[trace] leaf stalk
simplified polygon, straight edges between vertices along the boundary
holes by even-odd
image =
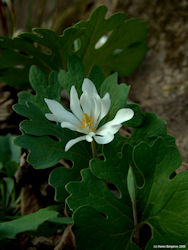
[[[91,146],[93,158],[97,158],[97,153],[95,141],[94,140],[91,142]]]
[[[137,214],[136,201],[136,182],[132,166],[130,164],[127,177],[127,184],[128,190],[131,200],[133,213],[133,217],[135,229],[135,231],[134,235],[136,244],[139,245],[139,230]]]
[[[132,202],[133,215],[135,230],[134,237],[135,235],[135,242],[138,246],[139,244],[139,228],[137,214],[136,204],[136,200],[135,199],[130,201]]]

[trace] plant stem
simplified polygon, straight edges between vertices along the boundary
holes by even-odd
[[[33,4],[32,0],[29,0],[28,2],[27,17],[27,30],[30,32],[32,29],[32,16],[33,8]]]
[[[138,222],[137,213],[136,204],[136,200],[132,200],[133,215],[135,230],[135,236],[134,234],[135,238],[135,241],[138,246],[139,244],[139,229]]]
[[[14,6],[11,0],[9,6],[9,7],[12,20],[13,32],[13,36],[16,32],[16,25],[17,27],[16,22],[16,16]]]
[[[6,15],[5,8],[3,4],[2,0],[0,0],[0,18],[2,26],[2,33],[4,36],[8,36],[8,28]]]
[[[95,141],[93,140],[91,143],[92,152],[93,158],[97,158],[97,154]]]
[[[38,15],[38,18],[37,27],[41,27],[43,19],[43,17],[45,10],[46,4],[46,0],[42,0],[42,3],[40,7],[40,11]]]

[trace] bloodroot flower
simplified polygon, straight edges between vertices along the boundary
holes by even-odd
[[[110,97],[108,92],[102,99],[98,94],[95,86],[90,79],[85,78],[82,85],[82,90],[83,92],[79,100],[75,86],[72,86],[70,93],[70,108],[72,113],[66,110],[61,104],[54,100],[45,98],[45,101],[51,113],[44,114],[48,120],[53,121],[60,122],[62,128],[68,128],[68,129],[82,133],[84,135],[71,140],[67,143],[65,147],[65,151],[67,151],[75,144],[81,141],[85,140],[89,142],[93,142],[93,138],[98,144],[106,144],[110,142],[114,139],[114,134],[118,132],[122,125],[122,123],[129,120],[133,117],[134,113],[132,109],[126,108],[120,109],[116,114],[113,120],[110,121],[99,127],[98,126],[100,122],[107,114],[110,108],[111,102]]]

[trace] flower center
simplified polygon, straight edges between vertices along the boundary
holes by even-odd
[[[90,117],[87,113],[83,113],[83,119],[80,121],[81,125],[80,124],[81,128],[87,128],[90,130],[88,131],[95,130],[95,128],[93,128],[93,120],[91,119],[91,115]]]

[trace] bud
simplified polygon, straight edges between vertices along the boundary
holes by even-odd
[[[132,166],[129,166],[129,168],[127,178],[127,185],[129,194],[132,202],[134,202],[136,199],[136,186],[135,177],[133,171]]]

